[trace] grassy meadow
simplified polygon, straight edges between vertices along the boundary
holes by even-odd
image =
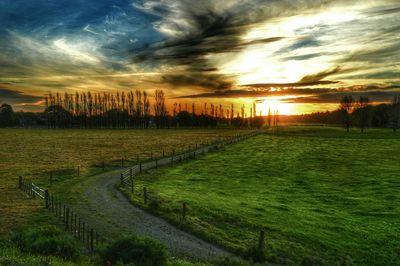
[[[190,145],[198,144],[224,136],[238,133],[237,131],[221,129],[199,130],[195,129],[183,130],[166,129],[160,130],[151,129],[145,130],[68,130],[56,129],[52,130],[42,129],[25,129],[1,128],[0,134],[0,236],[13,228],[25,223],[29,224],[32,218],[43,206],[37,201],[33,201],[16,188],[19,174],[40,185],[58,193],[68,193],[69,182],[77,183],[102,170],[101,161],[105,161],[106,171],[121,166],[121,160],[123,156],[125,166],[136,163],[137,155],[142,160],[149,158],[152,151],[154,156],[160,156],[164,148],[166,154],[185,149]],[[79,165],[79,178],[76,174]],[[49,179],[52,172],[52,180]]]
[[[286,264],[323,265],[351,264],[364,265],[400,265],[400,227],[400,135],[387,130],[370,130],[363,134],[355,130],[348,133],[339,128],[297,126],[281,128],[227,147],[220,151],[200,157],[196,160],[169,167],[148,171],[140,176],[137,189],[144,185],[148,187],[149,192],[157,195],[157,204],[143,205],[142,198],[135,194],[130,198],[137,204],[203,237],[244,255],[248,248],[256,243],[260,228],[266,231],[266,253],[269,261]],[[181,220],[180,213],[182,201],[189,205],[188,215],[185,221]]]

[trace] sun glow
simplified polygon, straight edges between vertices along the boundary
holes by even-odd
[[[285,102],[290,99],[295,98],[295,96],[280,96],[278,97],[267,97],[257,100],[256,106],[257,110],[257,112],[262,113],[262,115],[268,115],[269,112],[273,113],[277,111],[279,114],[284,115],[290,115],[297,114],[298,110],[296,110],[295,105],[291,103]]]

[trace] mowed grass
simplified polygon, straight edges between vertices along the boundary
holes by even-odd
[[[257,243],[258,232],[262,229],[266,230],[267,256],[270,261],[286,264],[316,264],[331,265],[355,263],[359,265],[400,265],[400,259],[400,136],[388,130],[370,130],[363,134],[354,130],[348,134],[339,128],[307,127],[287,127],[227,147],[223,150],[177,166],[150,171],[139,177],[150,192],[157,193],[159,208],[151,210],[185,228],[219,244],[242,254],[251,246]],[[182,202],[187,202],[189,209],[186,221],[181,222],[180,213]],[[134,195],[132,200],[145,208],[140,197]]]
[[[18,176],[23,176],[27,179],[36,183],[52,192],[56,192],[56,196],[60,193],[68,193],[68,188],[72,182],[76,184],[101,171],[101,162],[105,161],[106,171],[120,166],[122,156],[125,161],[125,166],[135,164],[138,156],[142,160],[149,159],[151,151],[156,156],[161,156],[163,148],[166,154],[170,154],[174,148],[178,152],[190,146],[215,139],[221,136],[226,136],[241,133],[238,131],[221,129],[199,130],[195,129],[183,130],[168,129],[162,130],[151,129],[145,130],[68,130],[26,129],[0,129],[0,235],[7,233],[10,229],[25,223],[29,223],[32,218],[39,210],[43,209],[42,202],[30,199],[17,188]],[[77,176],[77,169],[79,165],[80,177]],[[50,183],[50,172],[52,172],[53,177]]]

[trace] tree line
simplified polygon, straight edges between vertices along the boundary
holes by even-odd
[[[137,90],[128,92],[104,93],[78,92],[74,94],[50,93],[44,97],[45,107],[44,111],[40,113],[26,113],[22,112],[14,113],[11,106],[6,105],[9,115],[3,117],[0,112],[0,126],[8,126],[17,125],[22,126],[35,125],[46,126],[50,128],[145,128],[154,127],[159,128],[176,127],[214,127],[218,126],[242,128],[261,128],[264,123],[264,117],[257,116],[256,105],[251,106],[248,116],[244,104],[236,114],[233,103],[229,108],[224,108],[221,104],[217,105],[205,103],[199,106],[194,103],[182,105],[174,102],[171,112],[167,110],[164,91],[156,90],[153,96],[144,91]]]
[[[351,127],[355,126],[360,128],[360,132],[364,132],[369,127],[391,128],[396,132],[400,126],[400,95],[395,95],[390,103],[385,103],[374,105],[371,104],[367,96],[360,96],[358,99],[350,95],[342,96],[338,109],[334,111],[318,112],[310,114],[301,115],[296,118],[296,122],[311,123],[336,124],[342,124],[349,133]]]

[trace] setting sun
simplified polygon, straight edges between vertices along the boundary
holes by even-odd
[[[270,109],[273,114],[276,111],[283,115],[290,115],[295,114],[297,110],[293,104],[284,101],[290,98],[294,98],[294,96],[290,97],[284,96],[286,97],[266,97],[261,99],[257,101],[256,106],[257,110],[263,114],[261,115],[267,115]]]

